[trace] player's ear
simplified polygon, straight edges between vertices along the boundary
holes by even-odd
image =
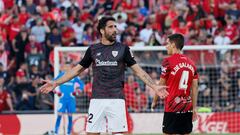
[[[172,42],[171,44],[172,48],[177,48],[175,42]]]
[[[104,31],[105,30],[101,29],[100,30],[101,35],[103,35]]]

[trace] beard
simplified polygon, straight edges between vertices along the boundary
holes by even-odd
[[[115,33],[111,34],[110,36],[110,34],[106,34],[105,36],[108,41],[112,42],[116,41],[116,38],[117,34]]]

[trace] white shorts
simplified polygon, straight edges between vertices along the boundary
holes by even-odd
[[[112,133],[113,132],[124,132],[128,131],[128,127],[127,123],[126,114],[125,100],[123,99],[91,99],[88,113],[88,117],[86,131],[90,133],[95,133],[108,132]]]

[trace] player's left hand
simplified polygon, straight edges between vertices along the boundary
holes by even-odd
[[[154,87],[155,91],[157,91],[156,94],[162,99],[166,98],[169,94],[167,90],[168,86],[163,86],[157,85],[155,86]]]
[[[193,109],[193,113],[192,120],[193,122],[197,120],[197,110],[195,109]]]
[[[54,81],[48,80],[40,80],[46,84],[42,85],[39,89],[40,89],[40,92],[44,93],[48,93],[54,90],[57,86],[57,85]]]

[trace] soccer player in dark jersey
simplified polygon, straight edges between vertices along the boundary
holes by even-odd
[[[115,19],[111,17],[106,16],[101,18],[98,23],[98,30],[101,36],[100,43],[90,46],[87,50],[83,58],[79,64],[65,74],[60,78],[54,81],[44,80],[45,84],[40,88],[41,92],[46,93],[50,92],[57,86],[64,83],[78,75],[92,64],[93,73],[93,77],[92,100],[91,98],[88,114],[87,126],[86,130],[88,135],[98,135],[102,132],[106,132],[106,121],[108,124],[108,131],[114,134],[121,134],[127,131],[126,113],[124,95],[123,91],[124,79],[124,71],[126,66],[130,67],[133,71],[144,83],[152,88],[160,98],[164,98],[169,95],[166,90],[167,86],[161,86],[156,84],[151,78],[136,62],[131,52],[129,47],[120,43],[116,41],[117,31]]]
[[[181,53],[181,51],[184,46],[184,37],[180,34],[172,34],[167,39],[167,46],[166,44],[167,51],[170,56],[164,59],[162,63],[162,73],[160,79],[160,85],[168,86],[169,96],[165,98],[164,104],[165,104],[164,110],[163,127],[163,134],[190,134],[192,131],[192,121],[196,119],[196,109],[198,90],[198,76],[196,68],[192,60],[191,60]],[[152,109],[156,108],[158,98],[155,94],[152,105]]]

